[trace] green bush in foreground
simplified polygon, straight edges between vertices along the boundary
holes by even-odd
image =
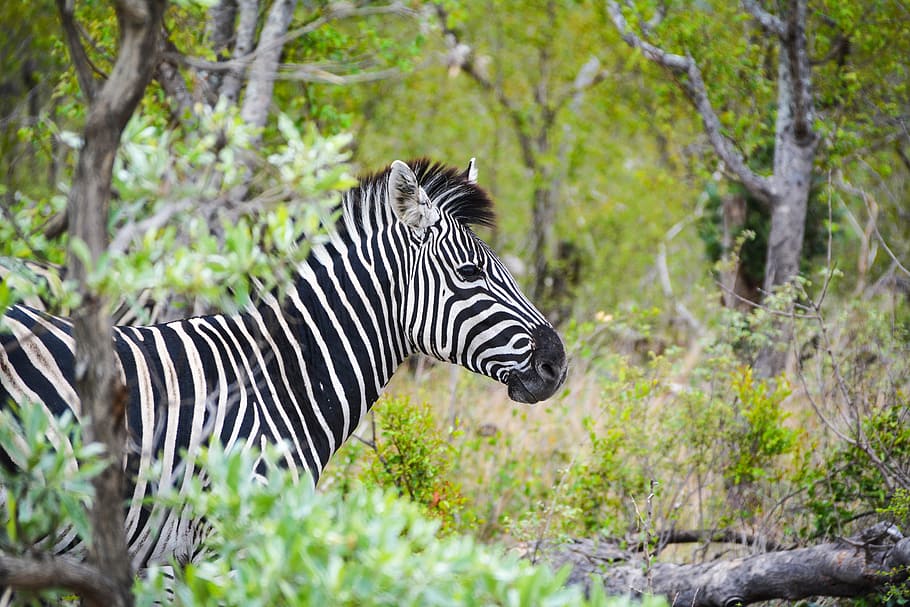
[[[564,587],[568,572],[553,573],[460,534],[439,538],[440,521],[426,517],[420,504],[401,498],[393,491],[351,486],[343,497],[336,492],[316,492],[306,480],[295,481],[292,471],[277,467],[278,453],[226,453],[216,448],[199,456],[207,471],[205,482],[195,477],[182,494],[160,494],[158,500],[204,518],[210,525],[206,559],[176,569],[176,581],[166,581],[163,568],[153,568],[134,586],[138,606],[157,604],[173,591],[174,604],[184,606],[418,606],[625,606],[632,600],[607,598],[600,592],[586,599],[577,587]],[[0,443],[28,471],[4,475],[2,512],[9,521],[3,528],[1,548],[14,554],[36,554],[51,548],[49,541],[72,527],[90,542],[91,530],[82,508],[92,497],[89,478],[98,471],[101,459],[95,444],[83,445],[71,416],[51,422],[42,406],[24,405],[14,417],[11,411],[0,412]],[[56,452],[45,438],[52,428],[54,435],[70,437],[72,452]],[[37,594],[17,594],[14,604],[34,604]],[[40,597],[55,604],[63,599],[61,593],[43,592]],[[263,462],[268,472],[264,477],[250,472]],[[644,605],[662,607],[663,600],[647,599]],[[80,459],[81,470],[70,465],[72,453]]]
[[[221,605],[356,606],[515,605],[541,606],[580,605],[624,605],[628,602],[598,595],[585,600],[578,588],[564,588],[567,572],[555,573],[477,543],[468,536],[437,537],[439,522],[424,517],[418,505],[398,498],[393,493],[356,487],[342,499],[336,494],[315,492],[303,483],[295,483],[290,472],[272,466],[264,482],[251,476],[256,454],[226,454],[214,449],[204,456],[210,484],[205,488],[197,479],[181,498],[165,497],[175,505],[183,505],[212,524],[208,544],[212,558],[179,570],[175,590],[176,605]],[[137,586],[140,605],[147,605],[163,595],[164,581],[160,571],[154,571]],[[274,454],[266,454],[266,460],[274,460]]]

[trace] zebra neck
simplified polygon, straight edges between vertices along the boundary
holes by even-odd
[[[394,372],[410,352],[401,322],[405,256],[389,253],[392,232],[365,234],[350,233],[334,234],[329,242],[316,246],[305,263],[299,267],[296,282],[280,300],[268,295],[247,315],[259,326],[275,355],[272,370],[286,377],[291,393],[283,407],[297,408],[296,414],[309,421],[307,430],[318,456],[316,460],[324,467],[330,457],[353,432],[377,399]]]

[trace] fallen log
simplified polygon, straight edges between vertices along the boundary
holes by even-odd
[[[906,582],[910,569],[910,537],[904,537],[895,525],[880,523],[850,538],[841,538],[815,546],[762,553],[740,558],[726,559],[694,564],[653,563],[648,568],[642,554],[621,550],[615,541],[589,538],[560,542],[529,542],[519,548],[525,557],[558,569],[568,564],[572,568],[569,583],[583,584],[589,591],[592,583],[602,583],[608,594],[639,596],[646,593],[665,596],[671,605],[689,607],[729,607],[776,599],[796,600],[812,597],[854,597],[885,589],[886,585]]]

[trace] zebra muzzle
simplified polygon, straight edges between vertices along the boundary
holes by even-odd
[[[524,371],[511,373],[507,381],[509,397],[515,401],[528,404],[533,404],[551,397],[564,383],[567,373],[567,363],[564,345],[555,330],[548,326],[541,325],[533,330],[532,338],[535,345],[528,368]]]

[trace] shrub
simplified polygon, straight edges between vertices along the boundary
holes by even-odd
[[[328,605],[339,606],[530,605],[626,605],[627,601],[609,601],[599,592],[586,601],[577,587],[564,587],[567,571],[555,573],[502,553],[498,548],[479,545],[470,537],[455,535],[438,540],[439,522],[425,517],[419,505],[400,499],[392,492],[355,486],[342,500],[335,492],[317,493],[302,484],[295,484],[289,471],[271,465],[264,483],[250,474],[258,455],[249,452],[226,455],[216,448],[201,456],[210,479],[207,487],[197,479],[181,495],[166,498],[172,506],[189,508],[196,516],[204,516],[212,526],[207,546],[213,557],[178,570],[174,592],[176,605]],[[149,605],[165,591],[163,572],[158,568],[138,584],[139,605]],[[265,453],[265,461],[277,462],[276,453]]]
[[[4,523],[0,530],[0,549],[13,554],[23,554],[35,550],[50,550],[68,534],[74,534],[88,542],[91,536],[90,523],[85,510],[94,493],[91,481],[103,468],[100,445],[94,443],[83,445],[80,429],[69,412],[60,419],[52,418],[42,406],[29,403],[18,406],[10,402],[5,409],[0,409],[0,447],[16,467],[14,471],[0,464],[0,512]],[[81,465],[76,469],[75,461]]]
[[[453,470],[457,448],[450,440],[451,436],[440,429],[431,406],[426,403],[414,405],[405,397],[385,399],[375,410],[376,421],[380,431],[374,438],[374,457],[365,475],[367,482],[386,488],[396,487],[399,492],[423,507],[425,513],[440,521],[444,533],[457,529],[465,530],[470,527],[474,519],[465,508],[466,503]]]
[[[51,552],[60,542],[73,540],[77,536],[85,542],[91,542],[91,524],[86,510],[94,494],[92,480],[103,468],[102,451],[97,443],[84,444],[79,427],[69,413],[59,419],[53,418],[43,406],[31,403],[19,405],[8,403],[0,412],[0,448],[17,468],[13,469],[0,461],[0,550],[8,554],[22,556]],[[13,599],[15,605],[61,604],[67,594],[50,590],[38,593],[18,592]],[[74,464],[75,460],[80,462],[78,469]]]

